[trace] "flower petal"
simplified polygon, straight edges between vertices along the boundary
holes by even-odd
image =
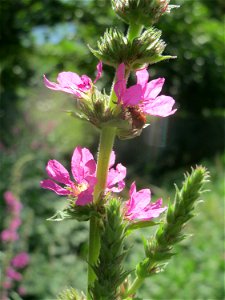
[[[94,176],[89,176],[85,177],[85,180],[88,185],[88,190],[93,191],[95,186],[97,183],[97,178]]]
[[[102,71],[103,65],[101,60],[97,65],[96,70],[97,68],[97,75],[94,81],[94,83],[96,83],[102,75]]]
[[[114,90],[116,95],[118,99],[118,102],[122,102],[121,101],[126,90],[126,80],[119,80],[121,81],[117,81],[114,86]]]
[[[76,203],[76,205],[81,206],[87,205],[89,203],[93,201],[93,197],[92,192],[91,192],[88,190],[81,192],[78,196]]]
[[[141,190],[131,194],[131,198],[129,203],[128,201],[127,209],[127,213],[128,215],[132,214],[131,215],[143,213],[147,205],[148,206],[150,204],[151,194],[150,189],[143,189]]]
[[[142,98],[143,90],[142,92],[142,87],[139,85],[134,85],[130,87],[123,93],[122,97],[122,101],[125,106],[132,105],[130,106],[137,105],[139,103]]]
[[[67,88],[71,88],[75,87],[75,88],[79,85],[83,83],[83,82],[80,76],[77,74],[73,72],[67,71],[69,72],[62,72],[58,74],[57,81],[58,81],[60,86],[63,87]]]
[[[146,84],[145,89],[145,91],[143,97],[144,101],[146,99],[155,99],[161,91],[164,84],[165,80],[164,78],[159,78],[154,80],[153,80]]]
[[[109,168],[110,168],[115,164],[115,160],[116,156],[114,151],[112,151],[110,157]]]
[[[145,113],[151,115],[163,117],[166,117],[175,113],[177,109],[173,109],[172,111],[173,104],[174,106],[175,101],[172,97],[163,95],[158,97],[154,100],[147,101],[149,100],[147,100],[143,102],[143,106],[142,108]]]
[[[96,163],[90,151],[86,148],[82,148],[78,146],[78,147],[75,148],[72,158],[71,163],[71,168],[74,178],[78,183],[82,183],[85,179],[86,177],[91,175],[95,175],[96,169]]]
[[[137,70],[136,73],[137,80],[137,84],[141,85],[143,87],[147,84],[149,76],[149,74],[146,68],[142,68],[144,69]]]
[[[57,181],[66,185],[71,183],[70,176],[68,172],[63,165],[56,160],[50,160],[47,165],[46,170],[49,177]]]
[[[125,78],[125,65],[126,64],[122,63],[118,66],[116,74],[117,80],[117,81],[124,80]]]
[[[69,192],[68,190],[63,188],[55,183],[51,180],[47,179],[48,180],[44,180],[40,182],[41,187],[45,189],[53,190],[56,194],[61,195],[68,195],[70,194],[70,190]]]
[[[77,86],[74,90],[74,86],[73,88],[69,87],[65,87],[60,84],[55,83],[48,80],[44,74],[44,83],[47,88],[58,91],[61,91],[72,94],[78,97],[81,97],[80,93],[77,90]]]
[[[124,187],[125,186],[124,179],[126,176],[126,166],[125,168],[122,164],[118,164],[116,167],[116,169],[111,168],[108,173],[107,182],[107,186],[106,191],[118,192],[122,191],[122,190]],[[118,186],[115,186],[116,185]]]

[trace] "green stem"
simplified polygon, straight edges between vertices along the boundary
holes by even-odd
[[[95,188],[94,193],[94,203],[98,204],[101,199],[100,200],[101,193],[105,190],[108,172],[109,162],[112,149],[114,142],[116,128],[112,127],[104,127],[101,132],[99,150],[97,168],[97,179],[98,181]]]
[[[98,160],[97,165],[97,183],[94,190],[93,202],[97,206],[101,200],[101,196],[105,189],[107,181],[107,177],[109,165],[110,156],[114,142],[116,132],[116,128],[112,127],[104,127],[101,132],[99,148]],[[95,275],[92,267],[97,261],[99,253],[100,247],[100,232],[98,220],[94,217],[90,218],[89,241],[89,245],[88,264],[89,262],[88,271],[88,283],[87,300],[90,300],[90,288],[93,284],[95,280]],[[128,39],[131,41],[141,33],[143,27],[135,24],[131,24],[128,31]],[[112,110],[116,105],[117,98],[114,91],[114,87],[116,80],[116,75],[112,85],[109,101],[109,106]]]
[[[133,283],[129,289],[127,290],[123,296],[124,299],[128,297],[129,296],[135,295],[136,292],[139,287],[143,284],[144,278],[136,277]]]
[[[142,25],[136,24],[130,24],[127,35],[128,40],[131,42],[135,39],[134,38],[138,37],[142,31],[143,27]]]
[[[102,129],[100,139],[98,159],[97,168],[97,183],[95,187],[93,201],[97,206],[101,200],[101,195],[104,191],[106,186],[109,164],[110,157],[114,141],[116,129],[112,127],[106,127]],[[95,279],[95,275],[92,267],[97,261],[99,253],[100,247],[100,232],[98,220],[95,216],[90,219],[89,240],[89,245],[88,264],[89,262],[88,271],[88,290],[87,295],[88,293],[87,300],[91,299],[90,296],[90,288],[93,284]]]

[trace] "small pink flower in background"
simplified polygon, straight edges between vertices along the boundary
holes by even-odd
[[[82,98],[82,93],[87,93],[92,87],[94,82],[95,83],[101,77],[102,73],[102,62],[100,61],[97,66],[97,74],[96,78],[93,83],[92,80],[86,75],[79,76],[78,74],[71,72],[63,72],[59,73],[57,79],[58,83],[55,83],[48,80],[44,74],[44,83],[47,88],[54,90],[61,91],[72,94],[79,98]]]
[[[6,271],[6,275],[9,276],[7,277],[16,281],[21,281],[22,279],[22,275],[13,268],[12,267],[8,267]]]
[[[19,269],[22,268],[26,267],[29,263],[30,258],[29,257],[28,253],[24,252],[20,252],[22,253],[17,254],[11,261],[12,266]]]
[[[19,239],[19,237],[16,231],[8,229],[6,229],[2,231],[1,234],[1,240],[4,242],[10,242],[15,241]]]
[[[3,285],[4,289],[11,289],[12,285],[12,281],[8,279],[7,280],[3,282]]]
[[[168,208],[166,207],[161,208],[162,204],[162,199],[158,199],[155,203],[150,203],[151,199],[151,193],[150,189],[143,189],[139,191],[136,191],[136,186],[134,182],[133,182],[130,188],[129,195],[130,195],[130,199],[126,202],[125,211],[125,217],[129,220],[138,220],[145,221],[150,220],[157,217],[164,211]]]
[[[158,116],[162,117],[166,117],[175,113],[177,109],[172,109],[175,102],[173,98],[165,95],[158,96],[162,89],[165,80],[164,78],[160,78],[148,82],[149,76],[148,72],[146,68],[136,71],[137,80],[137,84],[134,85],[128,88],[126,88],[125,68],[125,64],[121,63],[117,70],[117,81],[114,88],[116,94],[119,102],[125,107],[130,107],[135,106],[139,108],[142,112],[148,115]]]
[[[53,190],[56,194],[61,195],[67,195],[77,199],[76,201],[76,205],[85,205],[89,203],[93,200],[93,194],[94,188],[97,182],[96,173],[96,163],[93,156],[87,148],[76,147],[73,153],[71,163],[71,169],[75,182],[71,181],[69,173],[62,164],[55,160],[50,160],[47,165],[46,170],[48,175],[51,179],[41,181],[41,187],[46,189]],[[126,168],[119,163],[114,170],[112,167],[115,162],[115,155],[112,151],[110,162],[110,166],[106,189],[107,193],[109,191],[118,192],[122,190],[124,186],[124,179],[126,175]],[[62,187],[55,183],[53,180],[57,181],[64,185]]]
[[[10,230],[15,231],[18,229],[21,224],[22,223],[20,218],[17,216],[11,220],[9,227]]]
[[[15,214],[19,214],[22,208],[22,204],[20,202],[14,195],[11,191],[6,191],[4,194],[4,198],[7,205],[11,212]]]
[[[26,290],[24,286],[20,286],[18,289],[18,292],[20,296],[24,296],[26,294]]]

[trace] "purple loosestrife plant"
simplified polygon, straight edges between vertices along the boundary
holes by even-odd
[[[22,296],[26,294],[26,290],[21,283],[23,280],[23,273],[24,269],[28,266],[30,260],[28,252],[20,252],[15,255],[15,249],[14,245],[20,238],[18,230],[22,223],[21,219],[21,215],[22,205],[19,199],[10,191],[6,191],[4,194],[4,199],[8,209],[8,228],[3,230],[1,233],[1,240],[4,245],[6,249],[6,254],[3,261],[3,266],[1,274],[0,299],[3,300],[7,300],[10,295],[10,291],[13,290],[18,292],[18,294]]]
[[[61,221],[67,219],[73,219],[79,221],[89,221],[89,241],[87,285],[86,295],[77,291],[73,288],[65,290],[59,295],[58,299],[114,300],[135,299],[136,292],[146,279],[154,274],[162,271],[172,255],[173,246],[184,238],[183,229],[188,220],[193,216],[193,211],[202,191],[202,187],[208,176],[207,171],[202,167],[198,167],[185,177],[185,181],[181,189],[176,189],[175,201],[167,206],[163,205],[162,198],[151,202],[151,192],[148,188],[137,191],[135,181],[131,185],[128,198],[123,199],[121,192],[125,186],[126,168],[120,163],[115,166],[115,154],[113,148],[115,138],[125,139],[137,137],[151,120],[151,116],[168,117],[177,112],[175,101],[171,96],[160,95],[165,79],[159,78],[149,81],[148,65],[175,57],[168,55],[162,55],[166,45],[161,38],[161,32],[151,26],[157,23],[164,14],[169,13],[174,6],[169,4],[170,0],[113,0],[112,5],[114,10],[121,19],[130,25],[126,36],[117,29],[109,28],[97,43],[97,50],[89,47],[92,53],[100,60],[97,66],[97,76],[93,82],[87,75],[81,75],[71,72],[60,72],[57,78],[57,83],[49,81],[44,75],[44,83],[46,87],[52,90],[65,92],[72,95],[75,110],[69,114],[90,122],[99,129],[100,135],[97,163],[90,151],[86,148],[76,147],[72,155],[71,168],[73,179],[63,165],[56,160],[50,160],[47,164],[46,171],[49,178],[41,181],[41,187],[53,191],[58,195],[68,198],[67,206],[48,220],[55,221]],[[132,248],[127,246],[134,230],[157,225],[156,233],[144,241],[145,256],[136,266],[131,266],[129,270],[124,269],[124,260],[126,255]],[[115,68],[115,76],[112,86],[110,95],[98,90],[95,84],[102,74],[103,63]],[[12,265],[8,272],[16,280],[20,279],[12,268],[22,266],[27,257],[21,254],[20,259],[15,257],[12,261]],[[128,78],[133,71],[137,79],[134,85],[128,86]]]

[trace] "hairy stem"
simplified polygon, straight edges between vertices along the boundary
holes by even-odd
[[[115,132],[116,129],[113,127],[106,127],[102,129],[100,139],[98,158],[97,169],[97,179],[98,181],[94,191],[94,203],[97,204],[99,203],[101,194],[104,190],[106,186],[108,170],[110,157],[113,145],[114,144]]]
[[[107,177],[109,165],[110,156],[113,146],[116,132],[116,128],[112,127],[106,127],[102,129],[100,138],[98,158],[97,167],[97,183],[95,187],[93,201],[97,206],[101,200],[101,196],[105,189],[107,181]],[[92,268],[96,263],[98,258],[100,247],[100,236],[98,220],[93,216],[90,221],[89,238],[89,248],[88,261],[89,265],[88,268],[88,285],[87,300],[91,299],[89,291],[95,280],[95,276],[94,272]],[[132,41],[136,37],[142,32],[143,26],[131,24],[128,31],[128,39]],[[116,80],[116,75],[112,84],[111,92],[109,100],[109,107],[112,109],[116,104],[117,97],[114,91],[114,87]]]
[[[97,169],[97,183],[94,192],[94,196],[93,201],[97,206],[101,200],[101,196],[105,189],[107,181],[108,170],[109,166],[110,155],[112,150],[113,145],[115,136],[115,128],[111,127],[106,127],[102,129],[100,139],[98,158]],[[96,264],[98,258],[100,247],[100,237],[98,219],[94,216],[90,219],[89,240],[89,245],[88,264],[89,262],[88,271],[88,299],[90,299],[90,295],[89,292],[90,288],[93,284],[95,279],[95,275],[92,267]]]

